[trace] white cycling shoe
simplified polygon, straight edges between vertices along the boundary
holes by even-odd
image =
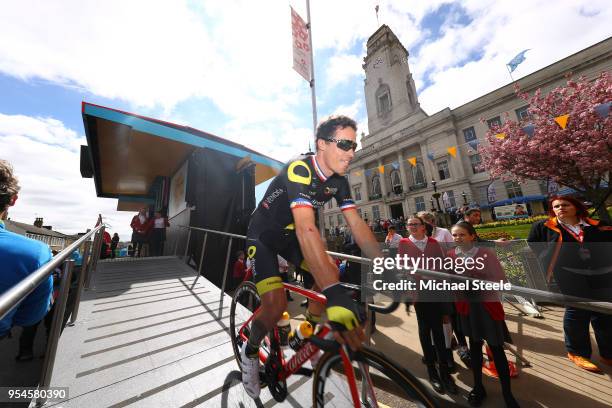
[[[245,351],[247,343],[245,342],[242,346],[240,354],[242,375],[242,380],[245,390],[250,397],[254,399],[258,398],[260,394],[260,381],[259,374],[260,362],[259,357],[254,358],[250,358],[246,355]]]

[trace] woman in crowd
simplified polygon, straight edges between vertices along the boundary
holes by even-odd
[[[144,207],[140,209],[138,214],[134,216],[132,220],[130,225],[133,230],[132,237],[133,248],[132,257],[140,257],[143,245],[143,244],[147,243],[150,224],[147,214],[147,209]]]
[[[612,227],[601,222],[587,217],[588,213],[584,205],[575,198],[554,196],[549,200],[549,212],[550,218],[533,224],[528,240],[530,246],[538,255],[550,283],[553,277],[562,294],[600,301],[612,302],[612,269],[610,253],[612,238]],[[601,359],[606,365],[612,365],[612,315],[567,306],[564,317],[564,325],[565,343],[569,359],[581,368],[593,372],[600,372],[600,368],[590,360],[592,352],[589,331],[589,323],[593,328]]]
[[[473,372],[474,386],[468,396],[468,401],[471,406],[479,406],[486,397],[486,393],[482,381],[482,370],[483,358],[482,349],[485,340],[492,352],[495,365],[498,373],[504,399],[507,407],[515,407],[519,406],[511,392],[509,365],[503,347],[506,337],[506,333],[504,321],[504,310],[499,298],[499,294],[491,291],[465,291],[457,294],[456,308],[459,315],[463,332],[469,337],[471,360],[471,367]],[[462,275],[495,282],[505,281],[505,274],[494,252],[490,249],[476,246],[477,236],[475,229],[469,222],[461,221],[452,227],[451,233],[457,246],[449,252],[449,256],[455,260],[455,266],[459,265],[458,258],[470,258],[474,260],[469,267],[464,268]],[[485,266],[479,268],[479,262]],[[460,273],[457,266],[456,273]],[[464,259],[461,264],[466,264]]]
[[[457,393],[457,387],[449,372],[448,359],[444,340],[443,323],[450,321],[449,314],[449,303],[440,301],[432,302],[418,300],[414,303],[419,329],[419,337],[430,382],[435,391],[439,393],[447,392],[453,394]],[[436,240],[426,235],[426,225],[423,219],[416,217],[410,217],[407,223],[409,237],[401,239],[398,250],[400,257],[406,255],[411,258],[438,259],[442,260],[444,253]],[[440,372],[438,375],[435,364],[436,360],[436,353],[439,364]],[[434,344],[432,347],[432,334]]]
[[[115,259],[117,247],[120,240],[118,233],[114,233],[114,234],[111,240],[111,258]]]
[[[170,225],[166,217],[162,213],[161,211],[155,211],[150,231],[150,244],[151,248],[152,256],[162,256],[163,254],[164,243],[166,239],[166,228]]]

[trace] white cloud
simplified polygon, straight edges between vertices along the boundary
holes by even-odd
[[[21,187],[18,199],[15,206],[9,208],[9,216],[12,220],[32,224],[36,217],[43,217],[45,225],[50,225],[57,231],[70,234],[84,231],[95,226],[98,214],[102,214],[105,222],[112,226],[111,231],[119,233],[122,240],[128,240],[132,237],[129,225],[132,214],[116,211],[117,200],[96,198],[94,184],[91,179],[82,179],[79,170],[79,153],[76,147],[86,140],[54,119],[0,114],[0,132],[1,158],[9,161],[13,166]],[[56,143],[63,140],[67,143]]]
[[[353,79],[359,79],[364,77],[364,72],[362,67],[363,59],[362,57],[356,55],[344,54],[339,54],[331,57],[328,63],[326,75],[326,81],[329,88],[333,87]]]

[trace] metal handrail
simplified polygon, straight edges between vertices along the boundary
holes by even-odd
[[[26,297],[32,292],[46,279],[78,248],[94,234],[105,226],[101,224],[80,238],[72,244],[63,250],[50,261],[29,275],[16,285],[0,296],[0,320],[4,317]]]
[[[566,306],[571,306],[609,314],[612,314],[612,302],[604,302],[590,301],[586,299],[559,294],[532,288],[528,288],[512,284],[510,290],[502,290],[501,292],[516,294],[529,297],[536,297],[549,302]],[[474,280],[475,278],[435,271],[418,269],[419,273],[427,276],[440,278],[441,277],[447,277],[456,280]],[[365,265],[372,265],[372,259],[347,254],[330,251],[325,252],[333,257],[347,259]],[[181,228],[200,230],[209,233],[213,233],[226,236],[233,238],[246,239],[246,236],[203,228],[187,226],[178,226]],[[227,266],[222,280],[225,284],[227,270]]]

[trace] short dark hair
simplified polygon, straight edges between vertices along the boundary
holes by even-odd
[[[14,176],[13,169],[11,165],[8,161],[0,159],[0,212],[4,212],[8,206],[9,202],[10,202],[12,197],[18,193],[20,189],[17,178]]]
[[[356,131],[357,131],[357,126],[356,122],[352,119],[346,116],[340,115],[336,116],[331,116],[324,121],[320,123],[317,128],[316,133],[315,144],[318,139],[328,140],[335,136],[335,132],[339,129],[343,129],[349,127]]]

